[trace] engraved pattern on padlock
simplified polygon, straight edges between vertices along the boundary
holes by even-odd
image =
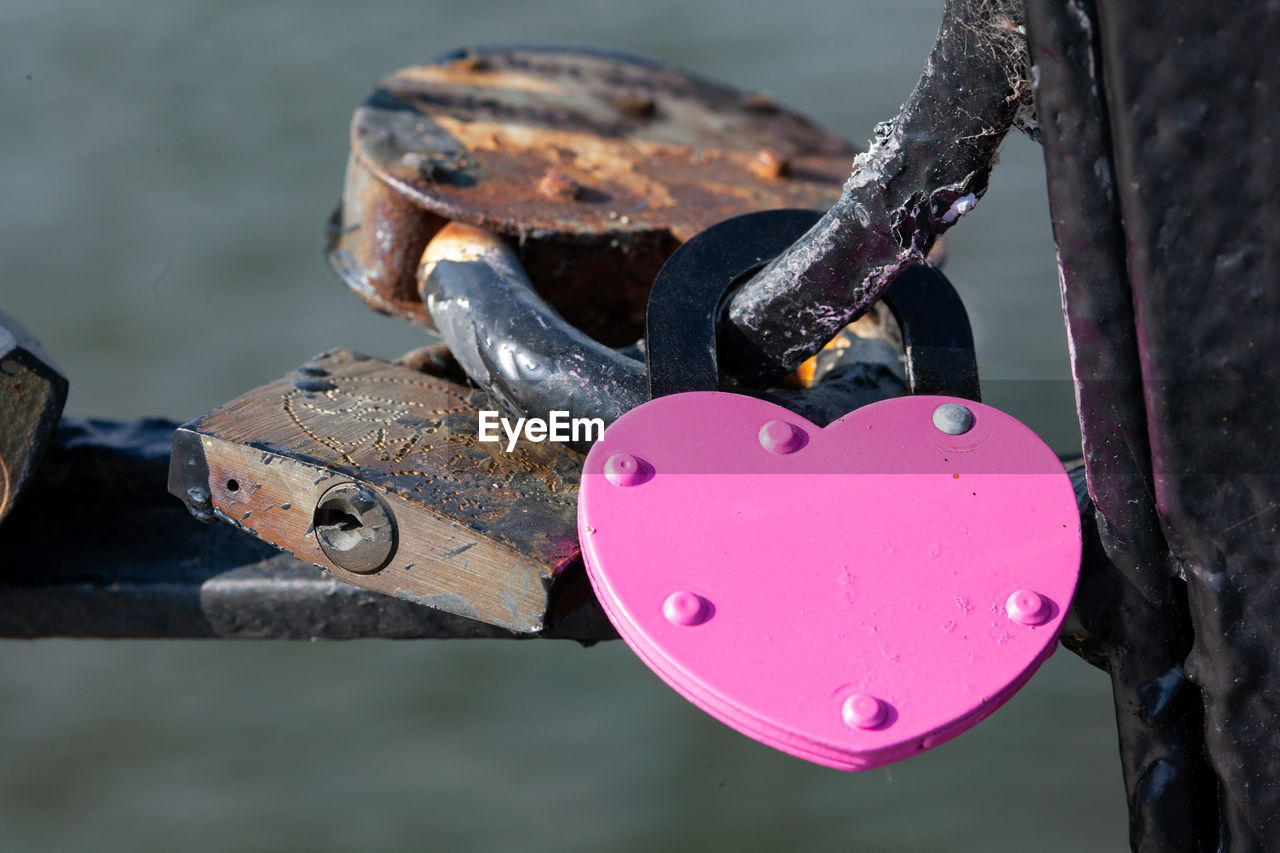
[[[714,317],[721,295],[747,269],[799,236],[815,216],[803,211],[742,216],[710,229],[679,250],[660,275],[650,305],[648,353],[656,397],[614,422],[586,459],[579,499],[579,533],[592,587],[621,635],[651,669],[690,701],[745,734],[800,758],[847,770],[866,769],[903,759],[940,744],[985,718],[1018,690],[1052,652],[1079,574],[1080,528],[1071,484],[1052,450],[1013,417],[968,398],[930,394],[886,400],[858,409],[823,429],[770,402],[715,389]],[[948,372],[945,350],[970,334],[945,322],[936,341],[921,334],[930,304],[898,309],[914,390],[937,390],[936,383],[977,387],[967,367]]]

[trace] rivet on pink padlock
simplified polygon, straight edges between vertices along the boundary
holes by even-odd
[[[1019,689],[1053,650],[1079,574],[1080,539],[1073,490],[1055,454],[1032,432],[1009,415],[967,398],[927,394],[887,400],[858,409],[823,429],[770,402],[730,393],[697,391],[657,396],[614,422],[586,458],[579,500],[579,529],[589,576],[598,597],[622,637],[660,677],[698,706],[751,737],[804,759],[855,771],[902,759],[944,742],[990,714]],[[649,343],[651,377],[659,388],[679,391],[678,382],[654,373],[654,360],[664,356]],[[684,362],[678,375],[697,374]]]

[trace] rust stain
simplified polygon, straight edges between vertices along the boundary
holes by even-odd
[[[846,142],[777,105],[764,109],[751,96],[665,67],[576,53],[512,50],[484,54],[485,69],[474,72],[455,66],[419,66],[388,77],[370,102],[355,112],[351,148],[366,167],[426,208],[451,219],[514,234],[541,231],[575,236],[663,231],[688,235],[730,216],[761,208],[789,206],[826,207],[837,197],[855,152]],[[570,178],[597,192],[572,199],[549,200],[536,189],[541,175],[567,164],[581,171]],[[778,183],[778,168],[751,167],[761,151],[793,166],[794,182]],[[733,188],[733,193],[707,192],[707,184]]]
[[[776,180],[787,177],[791,174],[792,168],[790,158],[772,149],[764,148],[757,152],[750,165],[752,172],[758,176],[770,180]]]
[[[538,184],[538,190],[546,198],[557,201],[574,201],[581,195],[582,187],[579,183],[562,172],[548,170]]]
[[[534,287],[571,321],[602,340],[634,341],[652,274],[679,244],[718,221],[749,211],[785,207],[828,208],[838,196],[856,152],[850,144],[759,93],[748,94],[644,59],[564,50],[478,48],[440,63],[407,68],[388,77],[355,113],[351,130],[352,157],[343,207],[330,234],[330,260],[342,278],[375,308],[428,326],[432,323],[414,288],[415,251],[448,219],[517,238]],[[597,257],[580,266],[576,258],[590,249]]]

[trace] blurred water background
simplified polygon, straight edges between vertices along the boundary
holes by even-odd
[[[679,699],[617,642],[585,650],[569,643],[496,641],[303,643],[93,642],[45,641],[0,643],[0,850],[550,850],[751,849],[973,851],[1124,849],[1125,814],[1108,679],[1062,650],[1004,710],[959,740],[892,768],[850,775],[809,765],[750,742]],[[383,74],[469,42],[544,39],[606,43],[650,54],[747,89],[762,89],[860,143],[912,88],[939,21],[941,2],[587,0],[311,3],[3,0],[0,4],[0,305],[36,333],[72,380],[69,413],[128,419],[150,414],[188,420],[336,345],[390,358],[425,341],[420,329],[369,312],[330,275],[321,255],[323,223],[338,198],[351,109]],[[1059,450],[1078,449],[1040,152],[1030,141],[1010,137],[988,195],[952,234],[947,272],[966,300],[975,328],[986,396],[1036,428]]]

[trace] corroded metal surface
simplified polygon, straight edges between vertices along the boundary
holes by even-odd
[[[420,207],[394,188],[376,178],[353,155],[348,162],[341,205],[334,213],[328,228],[329,262],[342,280],[370,306],[384,313],[414,319],[424,313],[418,294],[416,272],[423,250],[433,235],[445,224],[446,220]]]
[[[177,431],[170,487],[198,516],[218,517],[355,585],[525,633],[542,632],[551,622],[554,581],[577,563],[576,496],[581,456],[558,443],[522,443],[508,454],[501,444],[478,441],[477,409],[486,405],[482,394],[465,386],[343,350],[322,354],[286,377],[248,393]],[[394,517],[399,544],[384,568],[367,574],[345,570],[327,557],[315,535],[317,503],[330,487],[354,482],[374,492]]]
[[[578,327],[606,338],[617,322],[638,322],[647,288],[662,261],[677,245],[715,222],[744,212],[783,207],[827,208],[837,197],[856,151],[848,143],[760,94],[750,95],[641,57],[579,48],[489,47],[457,52],[431,64],[407,68],[386,79],[356,111],[352,124],[352,163],[344,206],[331,233],[330,260],[343,278],[376,308],[429,324],[421,307],[404,298],[408,291],[406,258],[426,242],[434,225],[387,201],[385,190],[369,181],[369,174],[430,214],[517,238],[535,286]],[[621,301],[610,291],[630,290]]]
[[[4,520],[33,476],[64,405],[68,388],[68,382],[43,352],[38,343],[15,321],[0,312],[0,521]]]
[[[670,232],[681,242],[711,224],[743,210],[761,207],[814,206],[828,199],[846,175],[854,150],[843,140],[776,106],[752,108],[743,93],[656,63],[620,55],[552,50],[479,48],[442,63],[406,68],[387,78],[354,115],[351,142],[356,156],[379,176],[439,215],[506,234],[588,236]],[[791,164],[785,176],[755,165],[760,159],[783,160]]]
[[[903,269],[923,261],[934,240],[970,211],[984,194],[998,148],[1010,127],[1034,131],[1021,4],[1018,0],[946,0],[941,27],[916,87],[895,117],[878,125],[869,150],[859,157],[837,203],[811,231],[732,295],[722,328],[723,364],[730,374],[749,384],[768,383],[794,369],[876,301]]]

